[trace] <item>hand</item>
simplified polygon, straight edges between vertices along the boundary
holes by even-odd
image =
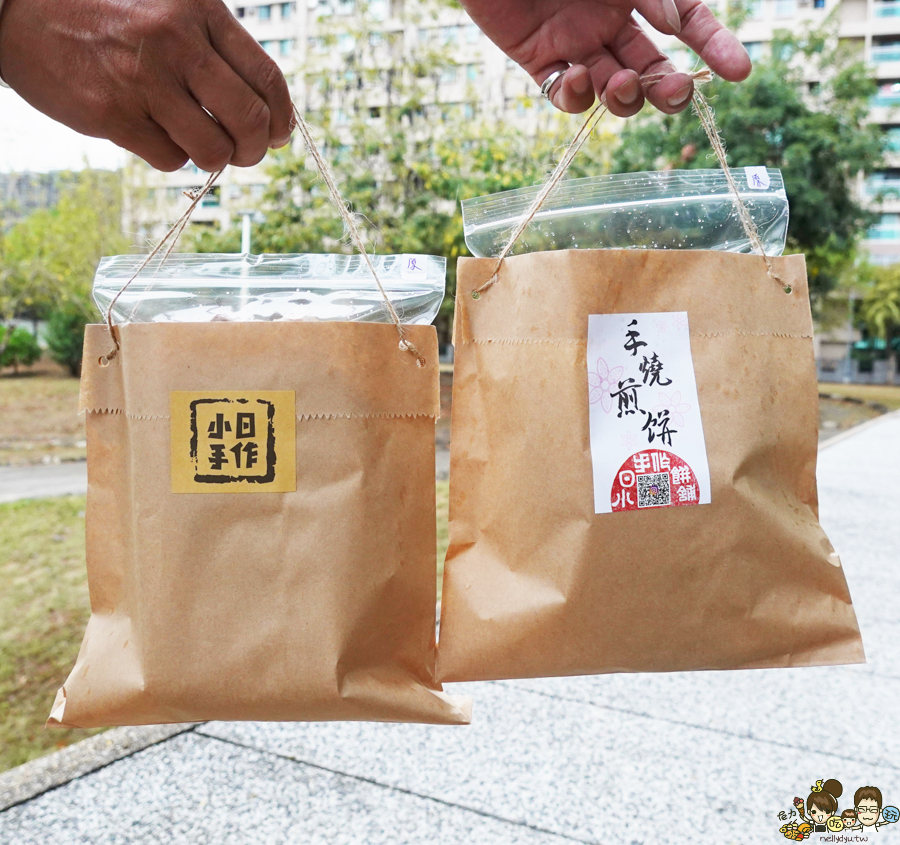
[[[203,170],[219,170],[227,164],[250,166],[260,162],[269,147],[283,147],[290,139],[292,113],[289,89],[277,65],[237,21],[220,0],[6,0],[0,19],[0,70],[4,80],[34,107],[83,134],[108,139],[145,159],[153,167],[166,171],[178,170],[190,157]]]
[[[586,111],[594,103],[596,91],[612,113],[626,118],[640,111],[646,98],[664,113],[675,113],[688,106],[694,89],[690,75],[675,72],[675,68],[631,16],[635,9],[658,31],[676,36],[701,56],[711,70],[730,82],[744,80],[752,68],[746,51],[734,35],[724,29],[701,0],[462,0],[463,5],[484,33],[541,85],[554,71],[565,71],[564,76],[553,84],[549,98],[558,109],[575,114]],[[640,83],[640,76],[663,76],[654,84]]]

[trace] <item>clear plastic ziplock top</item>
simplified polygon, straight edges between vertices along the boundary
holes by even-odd
[[[549,250],[619,248],[716,250],[745,253],[753,251],[737,212],[734,196],[721,169],[707,169],[619,174],[562,181],[544,203],[509,254]],[[521,222],[540,190],[539,185],[462,201],[465,240],[470,251],[479,258],[499,255],[514,227]],[[766,255],[781,256],[785,246],[789,213],[788,203],[780,170],[761,167],[732,168],[739,194],[757,227]]]
[[[115,323],[242,321],[324,321],[391,322],[385,302],[365,261],[359,255],[317,254],[268,255],[212,254],[172,254],[164,261],[154,258],[116,301],[112,315]],[[431,324],[436,316],[445,292],[446,258],[421,255],[370,256],[387,296],[404,324]],[[113,299],[144,261],[142,255],[103,257],[97,270],[93,290],[95,301],[104,315]]]

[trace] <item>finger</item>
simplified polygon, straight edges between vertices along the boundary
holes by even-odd
[[[682,21],[682,30],[679,36],[680,40],[697,53],[710,69],[727,81],[738,82],[748,77],[752,69],[752,65],[746,50],[736,36],[723,27],[708,8],[698,0],[676,0]]]
[[[562,71],[563,75],[553,84],[549,91],[549,98],[555,107],[561,111],[575,114],[584,112],[594,103],[595,97],[590,74],[583,65],[574,65],[570,67],[564,63],[555,63],[540,72],[533,77],[541,85],[551,74],[557,71]]]
[[[677,35],[681,32],[682,27],[681,16],[674,0],[635,0],[634,4],[635,8],[655,29],[666,34]]]
[[[222,127],[190,96],[185,91],[181,97],[170,91],[162,102],[151,111],[151,116],[168,134],[172,141],[185,151],[200,169],[210,172],[221,170],[231,161],[235,149],[232,140]]]
[[[290,140],[292,128],[292,102],[287,82],[278,66],[259,44],[236,20],[228,8],[221,4],[221,8],[210,18],[210,39],[213,47],[245,82],[265,103],[269,110],[269,144],[274,148],[285,146]]]
[[[588,64],[594,89],[600,94],[610,112],[621,117],[628,117],[637,113],[643,107],[644,99],[638,76],[633,70],[626,69],[608,49],[603,47]]]
[[[204,109],[208,110],[229,135],[235,149],[229,163],[236,166],[245,167],[253,166],[262,160],[269,148],[270,113],[266,104],[232,69],[214,50],[208,50],[203,59],[196,64],[187,77],[188,87],[195,99]]]
[[[646,97],[656,108],[665,113],[673,114],[683,109],[690,103],[694,88],[691,76],[685,73],[677,72],[669,60],[650,39],[637,22],[632,19],[620,30],[611,46],[612,51],[622,65],[635,71],[642,79],[642,86]]]
[[[146,118],[113,129],[107,133],[107,137],[118,146],[140,157],[152,167],[163,172],[173,172],[181,168],[189,159],[188,154],[170,139],[166,131],[150,118]]]

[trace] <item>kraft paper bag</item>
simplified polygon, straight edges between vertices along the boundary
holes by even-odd
[[[861,638],[840,562],[818,522],[816,479],[818,407],[810,312],[803,256],[772,259],[774,270],[793,289],[789,294],[768,275],[762,257],[706,251],[602,250],[533,253],[504,260],[496,283],[474,298],[496,268],[496,259],[461,259],[458,274],[450,484],[450,545],[445,567],[438,663],[438,679],[460,681],[601,673],[810,666],[864,661]]]
[[[221,720],[368,720],[460,724],[470,721],[469,700],[446,696],[434,679],[436,574],[433,426],[439,410],[436,331],[431,327],[409,326],[405,332],[428,361],[424,367],[400,347],[393,325],[346,323],[214,323],[202,324],[131,324],[120,328],[121,353],[105,367],[98,362],[112,347],[106,326],[87,327],[81,401],[87,416],[88,457],[87,558],[92,614],[75,667],[56,698],[49,723],[77,727]]]

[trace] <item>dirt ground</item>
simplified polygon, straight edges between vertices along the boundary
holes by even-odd
[[[85,460],[85,439],[83,418],[78,415],[78,400],[79,382],[51,361],[43,360],[36,365],[17,375],[10,370],[0,372],[0,465],[22,465],[59,462],[69,460]]]
[[[77,413],[79,383],[50,361],[42,360],[37,366],[17,376],[7,369],[0,374],[0,465],[24,465],[85,459],[84,418]],[[900,409],[900,386],[821,384],[820,389],[820,438],[824,439],[874,417],[886,410]],[[441,372],[441,417],[436,426],[436,448],[444,453],[449,449],[451,430],[452,371]]]

